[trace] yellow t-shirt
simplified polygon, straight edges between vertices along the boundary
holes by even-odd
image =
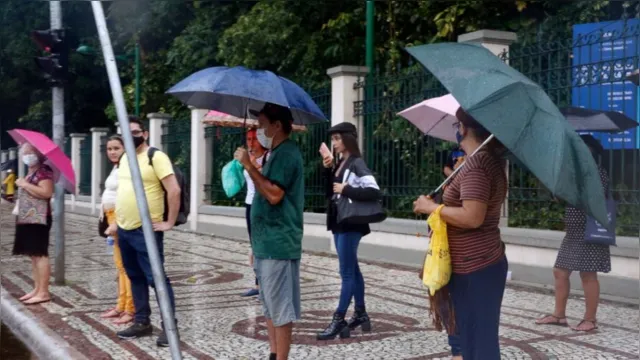
[[[148,150],[137,154],[137,159],[140,169],[145,193],[152,221],[157,222],[163,221],[164,211],[164,190],[161,180],[170,175],[174,174],[172,165],[170,160],[166,154],[160,151],[156,151],[153,157],[153,166],[149,165]],[[127,230],[134,230],[142,226],[129,167],[128,157],[124,155],[121,160],[118,169],[118,185],[116,201],[116,220],[118,227]]]

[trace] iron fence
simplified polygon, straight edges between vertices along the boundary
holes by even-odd
[[[92,158],[91,160],[92,152],[92,137],[88,136],[81,141],[80,150],[80,167],[79,192],[80,195],[91,195],[91,180]]]
[[[444,179],[443,169],[447,152],[452,146],[444,141],[425,136],[415,127],[406,120],[397,116],[398,112],[425,99],[445,95],[446,91],[435,77],[418,66],[410,66],[393,74],[374,74],[357,82],[355,88],[366,95],[355,102],[355,115],[363,119],[364,132],[365,158],[375,175],[384,194],[384,205],[392,217],[413,218],[412,203],[419,194],[426,193],[438,186]]]
[[[161,140],[164,152],[168,155],[175,167],[181,170],[184,176],[186,185],[190,182],[191,165],[190,163],[191,123],[190,119],[172,119],[162,125],[162,135]]]

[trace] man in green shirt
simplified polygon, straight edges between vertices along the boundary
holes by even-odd
[[[258,116],[259,128],[257,132],[258,141],[270,151],[268,160],[262,165],[262,173],[252,165],[246,149],[240,147],[233,156],[244,166],[255,185],[256,192],[251,211],[251,240],[254,257],[254,267],[261,287],[260,296],[268,326],[271,352],[270,360],[287,360],[290,348],[293,322],[300,319],[300,279],[299,272],[303,231],[304,185],[302,156],[295,142],[289,139],[292,128],[293,117],[289,109],[278,105],[267,103],[261,111],[253,114]]]

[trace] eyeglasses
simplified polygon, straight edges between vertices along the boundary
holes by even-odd
[[[133,136],[137,136],[143,134],[144,131],[142,130],[131,130],[131,132]]]
[[[457,130],[458,129],[460,128],[460,123],[459,121],[452,124],[452,126],[453,128]]]

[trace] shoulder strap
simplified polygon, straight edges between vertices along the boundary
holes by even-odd
[[[154,147],[149,147],[148,152],[149,166],[152,166],[153,168],[153,164],[152,160],[155,153],[158,149]]]

